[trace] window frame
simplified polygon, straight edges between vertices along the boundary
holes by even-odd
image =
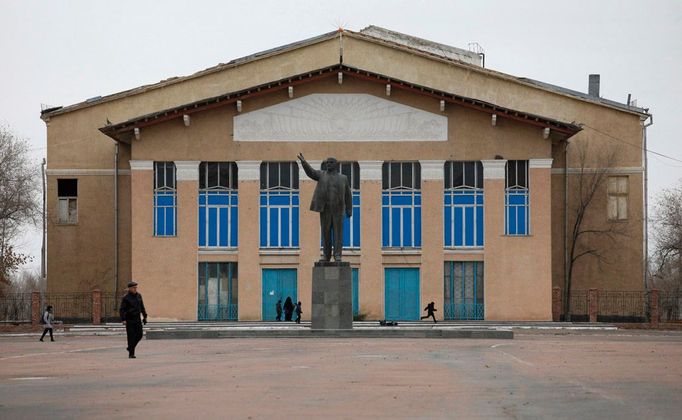
[[[444,165],[444,176],[443,211],[444,222],[443,227],[443,243],[445,249],[482,249],[484,245],[484,189],[483,166],[481,161],[446,161]],[[471,243],[467,243],[467,234],[470,222],[473,226],[471,228]],[[459,231],[461,237],[457,238],[458,228],[458,222],[462,224]],[[467,209],[472,209],[470,217],[467,214]],[[456,176],[461,168],[461,178]],[[472,175],[472,180],[467,179]],[[461,217],[456,217],[459,212]],[[471,204],[467,202],[470,198]]]
[[[382,249],[422,249],[422,244],[421,226],[422,218],[421,168],[420,161],[383,161],[382,166]],[[394,239],[394,230],[393,219],[396,208],[401,209],[398,213],[400,220],[398,243]],[[403,242],[406,238],[405,232],[404,209],[410,209],[409,215],[411,222],[409,229],[409,243]],[[400,201],[404,197],[409,197],[409,204],[395,204],[394,201]],[[399,168],[400,172],[396,179],[399,182],[394,182],[394,168]],[[410,171],[409,176],[406,176],[405,169],[409,165]]]
[[[166,237],[177,237],[178,226],[177,225],[177,169],[174,161],[154,161],[153,174],[154,181],[153,182],[153,236],[161,238]],[[160,232],[157,218],[159,208],[164,208],[164,220],[163,233]],[[168,213],[168,209],[172,209],[173,220],[172,223],[172,234],[165,233],[168,229],[168,223],[166,220]],[[171,197],[172,204],[159,205],[159,197]],[[158,173],[160,165],[163,165],[163,185],[159,186],[159,180]],[[167,185],[169,168],[172,168],[172,186]]]
[[[504,235],[509,236],[522,237],[531,235],[530,183],[529,160],[507,160],[505,167],[505,177],[504,212],[505,218]],[[524,208],[525,212],[523,216],[525,231],[519,233],[519,223],[518,208]],[[515,231],[511,232],[510,219],[510,210],[513,206],[515,210],[516,218]],[[525,166],[523,174],[524,178],[523,183],[519,183],[519,164],[523,162]],[[512,163],[514,166],[514,174],[513,183],[510,175],[510,167]],[[516,200],[517,196],[521,198],[522,203],[510,203]]]
[[[198,246],[202,249],[234,249],[238,247],[238,170],[236,162],[224,161],[217,162],[209,161],[202,161],[199,166],[198,213]],[[226,243],[221,243],[221,232],[224,221],[227,225],[225,231]],[[211,213],[215,208],[215,227],[211,230]],[[224,169],[227,173],[227,185],[223,185],[221,175]],[[216,173],[213,183],[209,182],[211,178],[209,175],[214,169]],[[224,209],[226,216],[226,221],[220,216]],[[215,245],[211,245],[211,238],[215,238]],[[226,198],[227,204],[223,203]]]
[[[277,250],[300,249],[300,176],[298,164],[294,161],[263,161],[260,166],[259,216],[259,249]],[[278,222],[277,240],[275,244],[270,243],[272,238],[270,218],[272,207],[289,209],[288,245],[283,246],[282,233],[283,235],[282,224]],[[278,164],[278,181],[276,185],[271,185],[270,181],[271,175],[270,169],[273,164]],[[282,164],[287,164],[289,168],[289,180],[288,185],[282,185]],[[271,203],[277,197],[288,197],[288,204],[275,206]],[[282,212],[278,211],[278,221],[282,221]],[[266,220],[263,220],[263,213],[264,209]]]
[[[607,220],[613,222],[624,222],[629,220],[629,204],[630,184],[628,175],[611,175],[607,177],[606,189],[607,195],[607,201],[606,205],[607,211]],[[625,192],[618,192],[620,186],[616,185],[616,192],[611,192],[611,180],[624,180],[625,188]],[[612,198],[615,199],[616,208],[616,217],[611,217],[610,211]],[[624,199],[625,203],[625,213],[624,217],[621,217],[620,212],[619,199]]]
[[[61,178],[57,180],[57,225],[78,225],[78,178]],[[71,180],[75,181],[75,195],[59,195],[59,185],[60,181],[71,181]],[[70,203],[75,203],[75,212],[73,213],[75,216],[72,221],[72,214],[70,210]],[[62,202],[66,203],[66,214],[62,215]]]

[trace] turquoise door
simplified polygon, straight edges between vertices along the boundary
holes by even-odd
[[[420,314],[420,303],[419,268],[385,268],[385,318],[388,320],[419,320]]]
[[[295,305],[298,300],[297,295],[297,274],[296,269],[262,269],[262,320],[267,321],[274,321],[276,318],[276,305],[279,299],[283,306],[287,297],[290,297]],[[282,314],[282,320],[284,320],[284,314]]]
[[[359,316],[359,290],[358,292],[359,286],[359,269],[353,267],[352,272],[352,298],[353,312],[353,316]]]

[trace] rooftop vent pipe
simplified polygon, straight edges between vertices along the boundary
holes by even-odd
[[[590,74],[589,77],[588,93],[590,96],[599,97],[600,83],[600,75],[598,74]]]

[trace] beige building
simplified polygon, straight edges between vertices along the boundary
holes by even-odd
[[[353,266],[354,312],[369,319],[417,319],[425,305],[434,300],[440,319],[545,320],[552,319],[552,288],[565,286],[565,251],[581,179],[609,168],[585,217],[584,227],[619,232],[615,235],[584,234],[576,254],[596,248],[605,259],[581,258],[574,264],[573,289],[636,290],[644,289],[644,164],[642,150],[648,111],[598,97],[483,68],[480,55],[371,26],[359,32],[341,30],[232,61],[189,75],[43,112],[48,141],[47,192],[47,291],[120,290],[132,278],[140,283],[151,319],[203,320],[222,319],[256,320],[273,319],[277,300],[301,300],[306,320],[310,306],[312,265],[320,256],[319,216],[307,209],[315,186],[295,161],[299,151],[315,166],[328,156],[336,156],[353,185],[354,212],[344,231],[345,258]]]

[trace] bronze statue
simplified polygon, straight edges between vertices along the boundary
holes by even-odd
[[[332,254],[332,237],[333,239],[333,254],[335,262],[341,261],[342,256],[344,215],[350,217],[352,213],[352,197],[348,178],[339,172],[339,163],[334,157],[329,157],[323,162],[321,170],[314,170],[300,152],[298,156],[307,175],[317,183],[311,203],[310,210],[320,213],[320,224],[322,233],[324,250],[323,257],[320,261],[330,261]]]

